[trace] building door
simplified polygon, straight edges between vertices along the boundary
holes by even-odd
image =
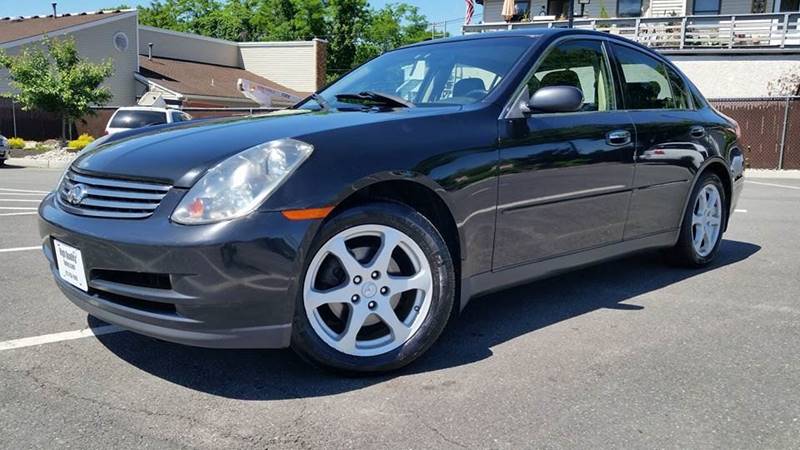
[[[563,17],[567,17],[568,11],[569,1],[565,0],[549,0],[547,4],[547,14],[552,16]]]

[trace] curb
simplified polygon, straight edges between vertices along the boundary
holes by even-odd
[[[800,170],[783,170],[761,169],[745,169],[745,178],[757,178],[780,179],[800,179]]]
[[[64,169],[73,161],[60,161],[40,160],[24,158],[8,158],[5,163],[12,166],[35,168],[54,169]]]

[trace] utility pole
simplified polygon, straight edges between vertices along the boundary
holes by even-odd
[[[568,13],[567,12],[568,20],[568,28],[573,28],[574,24],[574,8],[575,0],[569,0]]]
[[[18,137],[17,128],[16,116],[15,111],[15,102],[12,98],[11,102],[12,110],[13,135],[14,138]]]

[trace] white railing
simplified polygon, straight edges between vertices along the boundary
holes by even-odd
[[[773,48],[800,47],[800,13],[781,13],[777,14],[758,14],[668,17],[597,19],[575,18],[574,28],[602,31],[625,37],[651,47],[666,49],[710,49]],[[533,21],[531,22],[491,23],[463,26],[464,34],[494,31],[539,28],[568,27],[567,21]]]

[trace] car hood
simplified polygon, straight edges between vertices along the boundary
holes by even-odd
[[[293,138],[306,141],[315,146],[315,152],[324,151],[320,135],[327,131],[369,125],[373,123],[437,114],[441,108],[418,108],[385,112],[315,112],[299,110],[288,110],[266,115],[193,121],[155,129],[144,130],[104,144],[79,156],[73,164],[72,168],[82,171],[118,177],[166,182],[178,187],[189,187],[210,168],[230,156],[261,143],[283,138]]]

